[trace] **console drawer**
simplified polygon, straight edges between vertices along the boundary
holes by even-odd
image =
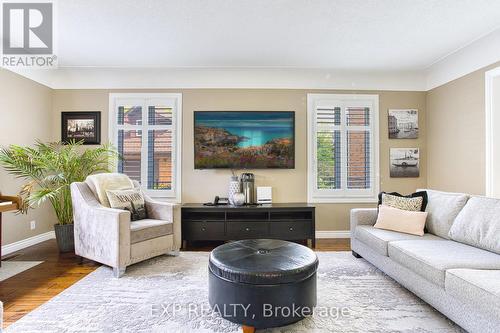
[[[230,239],[244,239],[265,238],[268,234],[268,222],[248,222],[227,222],[227,237]]]
[[[183,239],[190,240],[225,240],[224,231],[224,222],[217,222],[213,221],[207,222],[198,221],[194,222],[184,222],[183,229]]]
[[[270,222],[270,233],[271,237],[292,240],[311,238],[311,222],[303,221],[282,221],[278,222]]]

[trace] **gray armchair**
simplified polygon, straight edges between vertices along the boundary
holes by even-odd
[[[85,182],[71,183],[71,192],[74,214],[75,254],[93,260],[112,267],[115,276],[120,277],[124,274],[127,266],[157,256],[165,254],[177,255],[181,245],[180,209],[178,205],[155,201],[145,194],[145,203],[148,219],[131,221],[129,211],[104,207],[100,203],[91,183]]]

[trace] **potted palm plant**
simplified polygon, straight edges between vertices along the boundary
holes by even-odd
[[[22,200],[20,207],[20,212],[25,213],[30,209],[49,201],[55,212],[58,222],[54,227],[59,250],[63,252],[74,251],[73,213],[70,189],[70,183],[84,181],[88,175],[101,172],[109,172],[110,164],[118,154],[110,145],[104,145],[94,148],[86,149],[82,147],[83,141],[77,142],[73,141],[67,144],[58,143],[46,143],[38,142],[32,147],[13,145],[0,150],[0,165],[4,167],[7,172],[26,181],[19,194]]]

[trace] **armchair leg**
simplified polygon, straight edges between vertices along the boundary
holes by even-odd
[[[123,276],[125,272],[126,268],[127,267],[113,267],[113,274],[115,278],[119,278]]]
[[[173,251],[168,251],[166,254],[170,256],[179,256],[180,252],[179,250],[171,250]]]
[[[352,251],[352,255],[356,258],[362,258],[362,256],[357,253],[358,252]]]

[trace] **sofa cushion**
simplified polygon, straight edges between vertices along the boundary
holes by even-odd
[[[430,281],[442,287],[445,285],[445,273],[447,269],[460,268],[487,269],[500,269],[500,255],[470,246],[449,240],[403,240],[390,242],[388,246],[388,253],[390,258]]]
[[[443,238],[449,239],[448,233],[455,219],[466,203],[469,198],[469,196],[465,194],[445,192],[430,190],[422,190],[420,189],[416,191],[427,191],[428,203],[425,211],[429,212],[426,224],[427,232],[434,234]]]
[[[155,238],[159,237],[173,234],[173,223],[168,221],[149,219],[144,219],[142,220],[132,221],[130,225],[131,233],[131,244],[133,244]]]
[[[380,205],[377,220],[374,226],[376,228],[411,234],[420,236],[424,236],[424,227],[428,213],[419,211],[409,211],[382,205]]]
[[[500,270],[485,270],[463,269],[451,269],[446,271],[445,290],[451,295],[465,303],[470,303],[476,308],[478,308],[485,312],[497,317],[498,321],[500,318]]]
[[[500,254],[500,200],[491,198],[481,197],[472,197],[458,215],[449,232],[449,237],[456,241],[467,244]]]
[[[355,238],[360,241],[367,245],[372,249],[379,254],[384,256],[388,256],[388,246],[389,242],[393,241],[406,240],[422,240],[426,239],[443,240],[443,239],[431,234],[424,234],[424,236],[418,236],[386,230],[378,229],[371,226],[365,225],[361,225],[356,227],[355,234]]]
[[[378,196],[378,205],[384,205],[400,209],[408,210],[413,211],[425,211],[427,204],[427,191],[420,191],[405,196],[397,192],[380,192]]]

